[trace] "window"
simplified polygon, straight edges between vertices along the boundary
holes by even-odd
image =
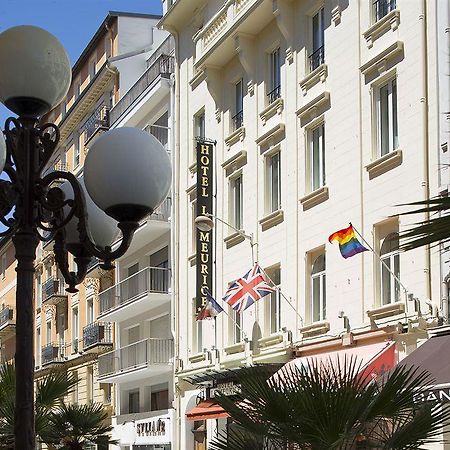
[[[193,199],[191,203],[191,207],[192,227],[192,254],[196,254],[197,236],[197,229],[196,225],[195,220],[197,216],[197,199]]]
[[[398,281],[400,277],[400,267],[399,244],[399,234],[395,232],[390,234],[385,237],[381,244],[380,254],[381,264],[381,301],[382,305],[400,301],[400,285]]]
[[[93,367],[91,367],[93,366],[87,367],[87,402],[93,402],[94,398],[94,384]]]
[[[192,314],[193,322],[193,326],[192,324],[193,329],[192,334],[193,332],[193,344],[192,346],[194,353],[200,353],[203,351],[202,332],[202,320],[197,321],[196,318],[200,309],[202,307],[201,303],[195,297],[193,300],[193,316]]]
[[[373,18],[374,22],[375,22],[381,19],[396,8],[396,0],[377,0],[373,1]]]
[[[72,402],[75,404],[77,404],[79,400],[78,379],[79,380],[77,371],[73,371],[72,373],[74,380],[78,381],[74,385],[73,389],[72,394]]]
[[[281,71],[280,52],[280,48],[275,49],[270,55],[270,90],[268,94],[268,98],[269,104],[273,102],[280,97],[281,93]]]
[[[87,313],[86,318],[87,324],[90,324],[94,322],[94,316],[93,303],[93,299],[91,298],[87,300],[86,305],[87,310],[86,308]]]
[[[229,343],[230,345],[242,342],[242,314],[236,311],[229,306]]]
[[[112,53],[112,46],[111,39],[108,37],[106,37],[105,40],[105,54],[106,58],[107,58],[111,57]]]
[[[398,137],[397,114],[397,93],[396,80],[395,78],[378,87],[376,100],[377,130],[378,150],[379,156],[383,156],[398,148]]]
[[[279,332],[281,328],[281,298],[279,290],[277,290],[270,294],[270,298],[266,302],[266,318],[265,323],[266,333],[270,334]],[[280,268],[281,267],[278,266],[267,269],[266,272],[270,279],[276,286],[280,286],[281,282],[281,273]],[[269,280],[269,284],[271,284]]]
[[[51,321],[47,321],[46,324],[46,344],[50,344],[51,342]]]
[[[323,123],[310,131],[310,150],[309,154],[310,166],[310,177],[311,183],[310,187],[311,191],[317,190],[325,185],[325,134],[324,125]]]
[[[74,84],[74,92],[75,100],[77,100],[78,99],[80,95],[81,89],[80,81],[78,79]]]
[[[96,72],[96,62],[95,60],[91,60],[89,63],[89,76],[91,82],[95,76]]]
[[[1,255],[1,278],[4,279],[6,275],[7,264],[6,253],[5,253]]]
[[[39,310],[41,308],[42,304],[42,277],[41,273],[38,273],[36,276],[36,306]]]
[[[311,316],[312,322],[322,321],[326,319],[326,267],[325,254],[323,253],[312,258],[311,277]]]
[[[36,334],[36,366],[39,367],[40,367],[41,363],[41,331],[40,327],[37,327]]]
[[[78,311],[78,307],[74,307],[72,310],[72,352],[74,353],[78,352],[78,340],[79,336],[78,334],[79,322]]]
[[[194,129],[195,127],[194,133],[194,137],[197,138],[204,139],[205,137],[205,113],[206,112],[202,111],[195,116],[194,121]]]
[[[232,119],[233,123],[233,129],[236,130],[243,126],[243,81],[241,78],[235,85],[235,113]]]
[[[242,175],[238,175],[230,180],[230,213],[229,215],[231,223],[235,228],[239,230],[243,228],[243,186]]]
[[[151,411],[157,411],[167,409],[169,408],[169,394],[168,389],[165,389],[161,390],[151,391]]]
[[[281,207],[281,176],[280,153],[279,151],[266,157],[266,212],[269,213],[279,210]]]
[[[168,112],[163,113],[149,128],[149,132],[159,140],[166,150],[168,147],[169,126],[168,123]]]
[[[74,168],[78,167],[80,163],[80,137],[78,133],[74,133],[73,140],[73,164]]]
[[[322,8],[312,17],[312,52],[309,57],[310,72],[314,70],[318,67],[325,62],[325,52],[324,29],[325,31],[324,22],[324,8]]]
[[[138,390],[136,391],[132,391],[128,393],[128,397],[129,413],[139,413],[140,411],[139,398],[139,392]]]

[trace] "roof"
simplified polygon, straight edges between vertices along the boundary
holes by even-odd
[[[79,57],[73,66],[72,73],[76,73],[80,68],[86,58],[91,52],[95,47],[100,37],[106,32],[107,28],[111,23],[114,20],[118,17],[127,17],[146,18],[151,19],[160,20],[162,16],[158,15],[139,13],[116,11],[109,11],[109,12]]]

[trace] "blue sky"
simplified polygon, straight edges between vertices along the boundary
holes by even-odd
[[[0,0],[0,32],[13,26],[28,24],[39,26],[46,29],[56,36],[66,48],[73,64],[83,50],[110,10],[156,14],[161,14],[162,10],[161,0]],[[3,129],[4,120],[10,115],[7,109],[0,104],[0,124]]]

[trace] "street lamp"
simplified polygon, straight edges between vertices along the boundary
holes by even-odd
[[[41,124],[38,119],[60,103],[67,94],[71,81],[70,62],[64,49],[55,37],[43,29],[31,26],[18,26],[0,33],[0,101],[20,117],[6,119],[4,135],[0,132],[0,168],[8,180],[0,179],[0,221],[5,227],[0,236],[11,237],[15,247],[17,264],[16,315],[16,376],[15,449],[35,450],[34,413],[34,358],[33,353],[34,315],[33,283],[34,265],[38,242],[54,239],[55,260],[68,286],[67,292],[77,292],[76,286],[84,280],[91,257],[100,258],[102,269],[112,269],[112,262],[127,251],[140,220],[154,211],[167,195],[171,184],[171,171],[169,158],[162,145],[152,136],[140,130],[129,128],[118,129],[105,133],[92,145],[85,161],[84,180],[79,180],[71,173],[60,171],[43,173],[59,141],[59,129],[54,123]],[[117,227],[122,233],[121,244],[113,251],[111,245]],[[69,269],[69,253],[73,256],[76,270]]]
[[[241,230],[237,228],[220,218],[210,213],[205,213],[207,214],[197,216],[194,222],[197,228],[201,231],[207,232],[211,231],[214,227],[214,219],[222,223],[236,231],[239,235],[248,240],[250,244],[252,253],[252,259],[253,263],[255,262],[254,253],[253,247],[258,243],[254,241],[253,232],[249,235],[246,234]]]

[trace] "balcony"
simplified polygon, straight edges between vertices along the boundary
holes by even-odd
[[[169,79],[172,73],[174,73],[174,57],[167,54],[161,54],[154,60],[149,60],[149,67],[130,89],[123,96],[110,112],[110,124],[113,124],[129,110],[131,110],[135,104],[137,104],[147,91],[154,83],[157,79],[162,78]],[[162,45],[167,45],[166,42],[171,42],[166,40]]]
[[[60,365],[66,361],[65,356],[65,343],[52,343],[42,347],[41,358],[41,363],[42,367],[47,366],[51,364],[55,364]]]
[[[195,55],[195,69],[200,70],[207,65],[215,65],[220,67],[226,64],[229,60],[235,56],[235,47],[234,36],[240,33],[243,35],[256,35],[274,19],[273,6],[271,1],[263,0],[228,0],[194,37],[194,41],[196,46]],[[170,14],[163,18],[162,26],[170,25],[171,19]],[[174,7],[174,12],[178,8]]]
[[[310,72],[312,72],[325,62],[325,50],[324,46],[322,46],[316,50],[309,56],[309,60]]]
[[[168,339],[148,338],[126,346],[100,356],[98,360],[99,382],[128,382],[137,380],[146,377],[159,375],[170,371],[174,352],[173,339]]]
[[[110,349],[113,345],[112,338],[112,327],[111,323],[103,322],[95,322],[88,325],[83,328],[83,351],[87,353],[101,353]]]
[[[64,280],[60,279],[55,279],[51,277],[42,285],[42,305],[58,305],[59,303],[67,301],[68,296],[64,289]]]
[[[109,129],[109,113],[110,109],[104,104],[102,104],[96,108],[96,109],[92,114],[87,120],[84,127],[85,137],[85,146],[89,147],[92,145],[96,138]]]
[[[170,270],[166,268],[154,267],[148,267],[144,269],[109,288],[99,294],[100,308],[100,318],[110,321],[122,321],[139,315],[144,312],[170,302],[170,296],[169,292],[170,284]]]
[[[14,310],[9,306],[5,306],[0,312],[0,339],[4,340],[7,339],[15,334],[15,327],[16,327],[15,323]]]

